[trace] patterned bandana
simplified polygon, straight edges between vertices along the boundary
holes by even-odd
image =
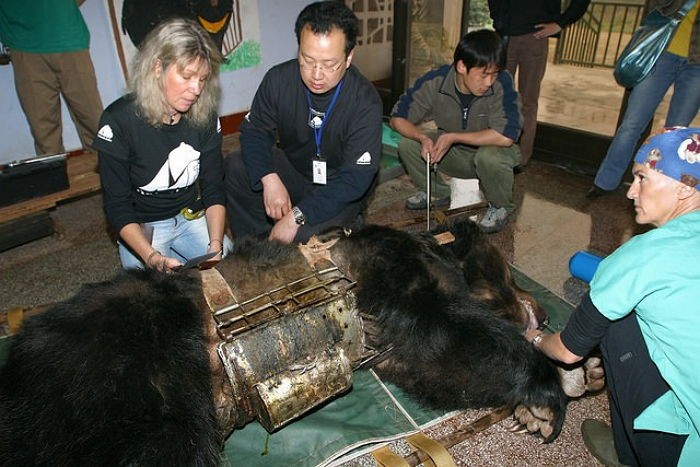
[[[675,128],[666,128],[647,139],[636,155],[634,161],[644,165],[689,186],[700,190],[700,128],[673,127]]]

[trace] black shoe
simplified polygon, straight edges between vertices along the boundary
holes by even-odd
[[[589,199],[593,199],[601,197],[609,194],[612,193],[612,190],[605,190],[595,185],[592,185],[592,186],[588,191],[585,196],[585,197]]]

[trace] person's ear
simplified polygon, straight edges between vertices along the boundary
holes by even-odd
[[[355,49],[351,50],[346,59],[346,68],[348,68],[350,67],[354,52],[354,50]]]
[[[458,60],[456,64],[456,71],[461,74],[465,74],[469,71],[468,70],[466,66],[462,60]]]
[[[156,78],[160,78],[163,71],[163,68],[161,59],[157,59],[154,61],[153,70],[156,77]]]
[[[689,198],[694,195],[697,191],[695,187],[691,187],[683,183],[679,182],[680,186],[678,192],[678,197],[680,200],[684,200]]]

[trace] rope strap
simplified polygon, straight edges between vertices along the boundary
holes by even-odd
[[[24,310],[21,308],[15,308],[7,311],[7,316],[8,330],[10,335],[14,334],[18,332],[21,326],[24,316]]]

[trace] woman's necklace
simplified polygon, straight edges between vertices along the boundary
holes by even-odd
[[[176,120],[179,121],[179,118],[175,118],[179,116],[179,112],[175,112],[169,115],[166,115],[167,122],[165,122],[169,125],[174,125],[176,122]]]

